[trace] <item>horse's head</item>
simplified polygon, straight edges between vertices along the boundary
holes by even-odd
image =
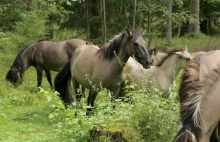
[[[146,48],[146,43],[142,36],[140,35],[143,34],[139,31],[131,31],[127,30],[124,34],[126,35],[128,41],[128,45],[127,52],[129,55],[130,56],[134,56],[137,61],[141,64],[142,64],[145,69],[150,68],[151,64],[152,64],[152,60]]]
[[[23,80],[23,76],[20,70],[21,69],[14,68],[16,67],[11,67],[6,76],[6,80],[10,81],[15,87],[21,84],[22,84]]]
[[[185,67],[187,62],[192,59],[192,57],[190,53],[188,52],[187,48],[186,48],[181,51],[175,52],[173,53],[179,56],[177,57],[181,60],[179,60],[179,65],[183,65],[181,66]]]

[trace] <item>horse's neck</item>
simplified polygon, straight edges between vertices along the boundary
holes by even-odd
[[[118,57],[121,61],[121,62],[125,63],[124,66],[126,64],[129,58],[129,56],[127,52],[127,48],[126,50],[127,46],[126,45],[122,43],[121,47],[120,48],[118,53]],[[126,47],[123,47],[124,46]]]
[[[156,75],[155,73],[156,77],[157,83],[160,87],[161,88],[164,90],[169,90],[172,84],[172,83],[175,79],[181,68],[179,66],[178,68],[177,60],[178,62],[178,57],[175,55],[171,55],[161,66],[156,68]]]
[[[25,49],[21,55],[21,57],[23,61],[23,69],[24,71],[32,65],[33,65],[33,57],[35,56],[33,56],[35,52],[36,49],[31,46],[29,47],[26,48],[28,49]]]
[[[114,63],[119,64],[121,65],[119,66],[115,66],[116,69],[118,67],[119,71],[120,69],[121,71],[127,62],[129,58],[129,56],[126,50],[126,47],[121,47],[126,45],[121,45],[120,49],[119,50],[118,54],[115,53],[115,58],[113,64],[116,64]]]

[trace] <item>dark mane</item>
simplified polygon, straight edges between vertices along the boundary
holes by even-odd
[[[183,126],[181,130],[179,132],[176,138],[177,140],[183,139],[187,140],[189,136],[189,133],[186,132],[186,130],[190,131],[195,135],[196,141],[199,141],[199,137],[203,134],[201,134],[201,130],[202,122],[201,117],[199,112],[196,111],[197,107],[196,107],[199,100],[198,98],[200,97],[199,91],[201,87],[200,88],[199,80],[200,62],[200,58],[198,57],[196,58],[195,58],[188,63],[186,69],[185,67],[185,72],[182,78],[182,80],[179,91],[180,102],[181,108],[180,113],[183,124]],[[179,138],[178,136],[179,134]]]
[[[16,57],[12,66],[12,68],[16,68],[19,72],[23,73],[24,71],[24,62],[21,56],[23,52],[27,49],[28,45],[27,47],[20,51],[18,55]]]
[[[99,58],[101,58],[105,60],[111,60],[115,57],[115,53],[118,54],[119,50],[120,47],[123,40],[126,35],[127,37],[127,35],[125,32],[123,33],[118,37],[116,38],[111,42],[110,43],[108,46],[102,46],[97,52],[98,55],[99,53]],[[134,30],[130,32],[132,32],[132,39],[130,40],[136,40],[141,34],[141,32],[139,31]]]
[[[160,67],[168,58],[176,52],[180,51],[184,51],[186,49],[181,48],[180,49],[176,49],[168,50],[167,52],[163,52],[168,54],[159,61],[161,62],[158,62],[156,66]]]
[[[12,68],[16,68],[19,72],[24,73],[24,62],[22,58],[22,56],[23,52],[31,46],[36,43],[40,43],[38,42],[42,40],[40,40],[38,41],[33,43],[27,46],[19,52],[15,59],[13,63]]]

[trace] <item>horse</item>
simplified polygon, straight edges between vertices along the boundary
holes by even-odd
[[[199,52],[195,52],[191,54],[192,56],[192,58],[202,55],[207,52],[201,51],[197,51]]]
[[[134,56],[141,65],[145,68],[150,68],[152,61],[146,48],[146,44],[145,40],[141,37],[141,32],[136,30],[127,30],[114,39],[107,47],[100,48],[88,45],[83,45],[76,49],[71,59],[57,75],[55,78],[55,89],[59,94],[65,105],[67,106],[73,102],[73,99],[71,95],[68,90],[69,82],[71,78],[76,96],[76,100],[80,101],[81,94],[79,95],[78,90],[79,84],[86,88],[90,90],[87,102],[89,106],[94,107],[94,102],[97,95],[102,87],[110,90],[114,94],[111,101],[114,101],[114,98],[118,98],[121,85],[123,78],[122,79],[123,68],[130,56]],[[88,107],[87,111],[87,115],[92,114],[92,109]]]
[[[166,53],[159,52],[157,53],[163,54],[163,56],[155,66],[151,66],[151,68],[149,69],[145,69],[138,64],[133,58],[130,58],[125,66],[124,71],[124,76],[126,77],[123,79],[128,81],[127,84],[135,83],[135,86],[136,84],[138,88],[144,87],[145,88],[150,88],[155,87],[166,93],[167,92],[172,89],[171,88],[173,83],[180,70],[186,67],[187,62],[191,59],[191,55],[187,50],[186,48],[182,48],[178,49],[174,49],[166,51]]]
[[[156,47],[151,49],[150,48],[149,53],[151,57],[153,62],[152,65],[156,65],[159,61],[160,63],[160,60],[164,58],[167,54],[168,50],[165,48],[160,47]]]
[[[7,72],[6,79],[7,80],[9,81],[16,87],[23,83],[23,77],[25,70],[27,70],[30,66],[34,66],[36,68],[37,74],[37,86],[40,87],[42,82],[42,78],[43,70],[45,71],[47,79],[49,83],[51,88],[53,88],[50,70],[56,71],[60,71],[62,68],[68,61],[71,57],[76,48],[81,45],[85,45],[89,43],[88,42],[80,39],[71,39],[59,42],[43,41],[39,41],[31,44],[24,49],[19,52],[15,59],[13,65],[9,68],[11,69]]]
[[[220,84],[220,61],[219,57],[220,53],[220,50],[214,50],[195,57],[187,64],[182,80],[179,91],[180,105],[180,115],[182,123],[182,127],[179,131],[175,137],[173,141],[176,142],[206,142],[209,140],[212,142],[216,142],[220,141],[218,134],[219,129],[218,125],[220,118],[220,103],[219,105],[220,98],[219,94],[220,90],[219,86]]]

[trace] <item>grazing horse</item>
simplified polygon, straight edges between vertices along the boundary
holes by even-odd
[[[149,88],[155,87],[159,89],[164,92],[168,92],[171,89],[173,82],[180,71],[182,69],[186,67],[187,62],[191,59],[191,54],[186,50],[188,49],[175,49],[168,51],[165,53],[160,53],[164,55],[163,56],[157,64],[149,69],[145,69],[138,64],[133,58],[130,58],[124,68],[125,80],[128,80],[128,84],[132,83],[133,81],[140,89],[140,87]]]
[[[13,64],[8,72],[6,76],[6,80],[10,81],[14,86],[16,86],[20,85],[23,81],[23,77],[25,70],[29,68],[30,66],[34,66],[36,68],[37,74],[37,84],[39,88],[42,82],[42,76],[43,70],[45,71],[47,79],[52,89],[52,81],[51,77],[50,70],[57,71],[61,70],[62,68],[68,61],[71,57],[76,48],[81,45],[86,45],[87,43],[86,41],[79,39],[69,39],[71,40],[67,40],[59,42],[43,41],[39,41],[30,45],[24,49],[20,51],[15,59]]]
[[[122,76],[123,68],[130,56],[134,56],[140,64],[142,64],[145,68],[149,68],[152,62],[148,52],[146,49],[146,42],[142,37],[140,31],[132,30],[134,31],[127,31],[123,33],[112,41],[107,47],[100,48],[89,45],[84,45],[76,49],[72,57],[70,62],[59,72],[55,79],[55,90],[60,93],[60,96],[66,105],[70,104],[73,100],[72,96],[70,95],[68,90],[69,80],[72,79],[73,85],[75,92],[77,101],[79,101],[81,95],[79,95],[78,90],[79,84],[86,88],[90,89],[88,100],[88,106],[93,107],[95,99],[98,93],[102,87],[109,89],[114,94],[116,98],[119,96],[120,87],[123,80]],[[88,116],[92,111],[90,107],[87,112]]]
[[[214,50],[216,51],[211,51],[195,57],[187,64],[182,80],[179,92],[180,100],[180,115],[182,123],[182,127],[179,131],[175,137],[173,141],[176,142],[206,142],[210,139],[211,142],[216,142],[220,141],[218,135],[218,125],[220,118],[220,94],[219,96],[220,88],[220,57],[219,59],[220,54],[220,50]]]

